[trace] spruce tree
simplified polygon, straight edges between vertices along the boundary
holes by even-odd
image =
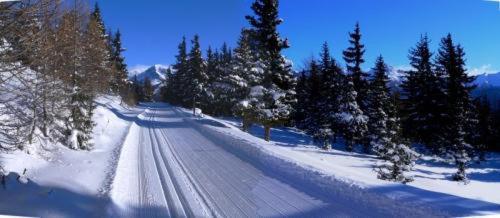
[[[370,144],[374,153],[383,159],[387,159],[386,156],[388,144],[391,142],[388,123],[393,115],[389,113],[391,108],[390,90],[387,85],[389,81],[387,74],[387,67],[381,55],[377,58],[375,66],[373,69],[374,75],[370,84],[369,101],[369,108],[367,111],[369,119],[368,126],[368,137],[370,140]]]
[[[321,123],[322,118],[320,112],[320,104],[322,99],[321,94],[321,79],[320,68],[314,59],[310,62],[309,66],[308,89],[307,91],[308,95],[308,103],[306,109],[307,114],[305,122],[306,130],[309,134],[313,135],[316,139],[319,131],[322,126],[322,121]]]
[[[214,52],[210,45],[207,50],[206,59],[206,68],[207,80],[206,95],[200,101],[201,106],[204,112],[208,114],[215,114],[216,109],[214,101],[216,100],[216,87],[215,83],[217,79],[218,74],[219,56],[217,51]]]
[[[287,40],[282,40],[277,31],[277,26],[283,22],[278,16],[278,0],[256,0],[252,5],[252,9],[256,16],[245,16],[253,28],[252,30],[255,35],[259,53],[258,57],[262,65],[263,75],[262,87],[256,87],[253,89],[255,97],[262,99],[258,108],[260,121],[264,125],[265,133],[265,139],[270,141],[270,131],[272,126],[287,123],[292,109],[292,105],[295,101],[295,91],[294,93],[295,79],[291,69],[291,65],[281,54],[282,50],[289,47]]]
[[[412,177],[405,173],[411,171],[419,155],[408,146],[406,140],[403,139],[400,126],[400,121],[394,100],[392,101],[390,112],[391,116],[387,123],[387,138],[389,139],[382,150],[384,152],[378,154],[381,159],[384,162],[375,169],[378,173],[378,179],[387,180],[405,183],[413,181]]]
[[[339,122],[334,115],[339,112],[339,104],[342,86],[345,79],[341,68],[333,58],[331,57],[328,44],[325,42],[322,47],[322,51],[320,55],[321,59],[320,68],[321,66],[321,99],[319,105],[322,129],[330,128],[330,131],[325,131],[332,134],[334,141],[336,140],[336,136],[341,136],[341,127]]]
[[[183,37],[181,42],[178,46],[178,53],[176,56],[176,62],[173,66],[173,74],[171,79],[167,86],[166,91],[170,97],[167,101],[175,105],[180,105],[185,106],[188,104],[184,101],[186,92],[184,91],[188,84],[185,83],[188,72],[188,57],[187,50],[186,39],[187,38]]]
[[[300,129],[306,129],[307,127],[306,121],[308,113],[308,109],[307,111],[309,100],[309,87],[308,78],[305,71],[301,71],[296,87],[296,93],[297,101],[295,105],[294,106],[294,110],[293,119],[296,127]]]
[[[144,95],[144,101],[150,102],[153,101],[154,93],[154,89],[152,85],[151,80],[150,81],[149,77],[146,77],[144,81],[144,83],[142,87],[142,92]]]
[[[187,74],[185,78],[183,78],[183,84],[186,84],[186,88],[185,92],[188,93],[185,95],[184,102],[190,102],[193,110],[193,115],[195,115],[195,111],[197,106],[197,101],[199,101],[203,94],[205,94],[207,79],[208,81],[208,77],[205,70],[205,63],[203,59],[198,35],[195,35],[192,41],[192,45],[191,50],[189,54],[189,58],[187,62]]]
[[[242,117],[242,129],[247,132],[253,122],[257,122],[257,110],[256,112],[257,99],[251,97],[251,88],[260,85],[262,78],[262,70],[257,60],[257,55],[253,47],[255,43],[255,39],[252,35],[250,30],[246,29],[243,29],[239,38],[237,47],[234,51],[234,56],[232,64],[234,76],[231,79],[231,83],[236,87],[232,97],[235,99],[235,104],[233,107],[233,112],[237,115]]]
[[[112,49],[111,60],[115,71],[116,71],[112,80],[111,86],[114,92],[121,94],[123,98],[128,91],[127,88],[128,73],[127,68],[123,54],[122,54],[125,50],[122,45],[121,38],[121,34],[119,30],[113,35],[111,43]]]
[[[484,96],[476,101],[476,106],[478,113],[478,126],[477,130],[478,136],[477,140],[474,144],[476,145],[476,149],[480,160],[483,161],[485,160],[485,152],[488,150],[493,150],[495,144],[494,135],[495,137],[494,120],[493,114],[491,110],[491,105],[487,97]]]
[[[355,143],[361,143],[364,138],[367,131],[367,125],[368,119],[360,108],[356,100],[357,96],[357,92],[355,90],[352,76],[348,76],[343,91],[340,102],[340,106],[338,114],[336,114],[336,117],[339,121],[342,127],[342,131],[346,144],[346,149],[349,151],[353,151]]]
[[[467,75],[465,67],[464,50],[460,45],[455,45],[450,34],[442,39],[436,60],[437,71],[446,76],[446,99],[447,107],[444,125],[444,136],[441,141],[457,166],[458,170],[453,179],[457,181],[467,181],[466,172],[466,168],[470,160],[469,154],[471,147],[470,142],[465,141],[467,134],[472,130],[467,128],[472,120],[470,116],[473,106],[471,96],[471,91],[476,87],[472,84],[474,77]]]
[[[408,71],[406,77],[402,84],[403,96],[403,102],[406,108],[403,112],[405,115],[404,123],[405,135],[411,138],[416,142],[425,144],[437,155],[441,149],[439,142],[442,135],[441,126],[443,121],[442,116],[445,110],[444,97],[444,77],[433,70],[434,66],[432,62],[432,54],[429,48],[429,40],[425,34],[417,44],[415,48],[411,49],[409,54],[410,64],[414,70]]]
[[[365,52],[365,46],[361,42],[362,37],[360,28],[359,23],[356,23],[354,31],[355,32],[349,33],[350,38],[349,40],[350,46],[343,53],[343,57],[347,65],[347,73],[351,74],[354,90],[358,93],[356,99],[359,106],[361,110],[366,110],[367,106],[368,85],[368,81],[367,79],[369,75],[362,70],[361,66],[365,61],[363,57]]]

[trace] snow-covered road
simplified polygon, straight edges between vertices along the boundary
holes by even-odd
[[[145,109],[132,126],[123,146],[111,192],[112,205],[108,211],[108,216],[131,217],[287,217],[293,216],[300,217],[322,216],[335,217],[341,216],[356,217],[370,217],[400,215],[403,210],[395,213],[381,209],[362,208],[356,203],[343,200],[325,197],[321,188],[308,185],[301,186],[299,182],[285,179],[262,164],[257,164],[237,154],[242,151],[228,149],[228,142],[205,132],[204,125],[218,125],[214,123],[204,123],[169,105],[151,104]],[[405,215],[413,216],[413,212]]]

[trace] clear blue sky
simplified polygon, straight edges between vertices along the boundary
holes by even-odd
[[[420,34],[427,33],[432,40],[433,48],[437,48],[440,38],[449,32],[453,34],[456,41],[461,43],[466,49],[469,69],[484,69],[480,71],[500,71],[500,12],[498,3],[481,0],[280,0],[280,15],[285,21],[280,28],[281,36],[288,38],[293,46],[284,53],[293,61],[297,69],[301,68],[305,60],[318,53],[322,43],[327,40],[336,59],[341,60],[341,51],[347,47],[347,33],[352,30],[355,23],[359,20],[364,36],[363,41],[367,48],[365,68],[371,68],[377,55],[382,54],[391,66],[408,66],[407,52],[418,41]],[[234,46],[242,27],[249,25],[243,16],[251,14],[250,7],[252,0],[99,0],[106,24],[113,29],[119,28],[123,34],[124,46],[128,49],[125,54],[129,66],[160,64],[170,64],[174,62],[177,46],[183,35],[190,38],[196,33],[200,34],[202,46],[206,48],[210,45],[217,48],[224,42]]]

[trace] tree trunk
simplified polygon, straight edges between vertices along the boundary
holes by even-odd
[[[265,132],[265,140],[269,142],[270,141],[271,127],[272,126],[266,125],[264,126]]]
[[[249,119],[245,117],[247,116],[243,114],[242,127],[242,131],[247,132],[248,132],[251,124],[250,123]]]

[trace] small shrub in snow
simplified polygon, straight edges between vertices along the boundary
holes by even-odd
[[[387,149],[387,154],[386,152],[387,160],[383,164],[379,166],[376,170],[378,173],[378,178],[384,180],[396,181],[398,182],[407,183],[413,181],[412,177],[405,174],[407,172],[411,171],[413,167],[418,156],[419,155],[407,146],[407,145],[400,143],[390,143]]]

